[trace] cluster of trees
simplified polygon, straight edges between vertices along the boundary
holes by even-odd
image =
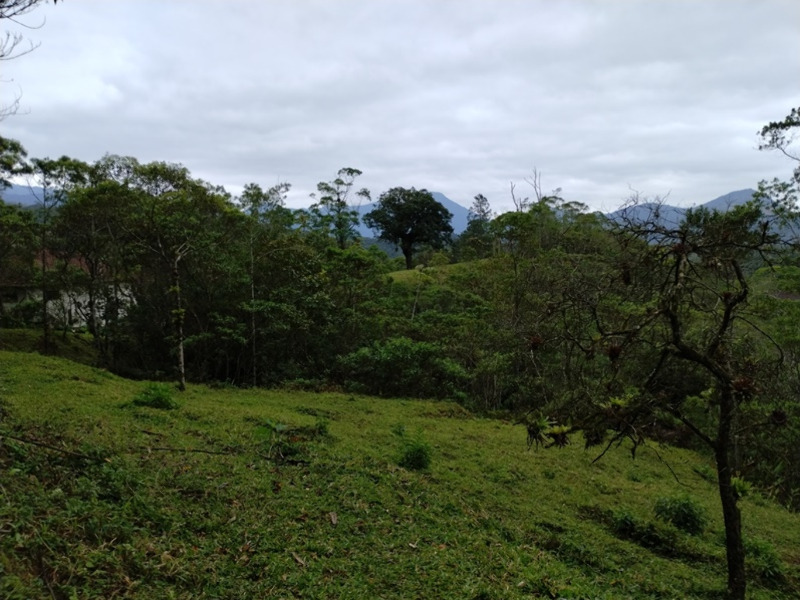
[[[311,388],[334,387],[380,395],[453,398],[479,409],[513,411],[523,415],[532,439],[551,445],[568,444],[574,431],[582,431],[585,444],[602,452],[624,441],[635,451],[648,437],[705,448],[716,463],[728,544],[731,597],[744,597],[744,555],[738,501],[750,481],[791,506],[800,506],[800,457],[797,453],[800,341],[794,326],[800,316],[800,260],[790,236],[798,181],[764,183],[754,201],[722,213],[691,209],[681,224],[664,223],[655,203],[649,217],[633,211],[614,223],[554,194],[543,194],[534,173],[532,199],[514,196],[516,210],[494,217],[486,197],[476,196],[467,230],[453,242],[448,213],[423,190],[392,188],[364,220],[402,250],[403,259],[392,259],[374,246],[365,249],[357,235],[358,213],[350,206],[351,197],[370,198],[367,189],[355,193],[358,169],[342,169],[332,181],[320,183],[318,200],[308,211],[291,211],[284,206],[286,183],[267,190],[249,183],[239,198],[194,177],[182,166],[109,155],[91,165],[67,158],[28,160],[20,143],[1,138],[0,159],[3,183],[24,173],[42,190],[36,212],[0,204],[0,272],[4,278],[44,290],[41,302],[0,310],[2,325],[42,327],[44,350],[55,330],[70,331],[67,318],[57,322],[47,304],[61,291],[81,298],[85,324],[106,366],[125,374],[174,377],[182,388],[187,380],[252,385],[286,384]],[[791,130],[799,125],[795,110],[783,121],[769,124],[762,132],[765,147],[788,152]],[[443,268],[420,268],[390,278],[389,272],[413,266],[415,255]]]
[[[174,373],[183,388],[187,376],[196,380],[218,380],[238,384],[272,384],[289,379],[327,377],[337,357],[358,348],[365,322],[360,314],[374,287],[389,286],[383,275],[396,266],[382,251],[363,249],[357,235],[358,214],[346,202],[359,170],[343,168],[332,182],[320,182],[321,199],[307,211],[292,211],[283,206],[287,183],[268,190],[249,183],[239,198],[232,198],[222,188],[194,179],[184,166],[162,163],[141,164],[131,157],[107,156],[91,165],[69,158],[28,160],[20,143],[0,138],[3,186],[14,176],[26,176],[39,195],[35,211],[1,204],[0,269],[2,282],[44,291],[41,298],[9,309],[0,301],[0,317],[5,325],[41,326],[45,352],[55,329],[69,330],[75,322],[84,323],[106,364],[124,373]],[[424,244],[439,247],[448,239],[450,215],[425,190],[395,188],[384,194],[367,218],[372,219],[384,239],[401,246],[410,267],[413,253]],[[61,293],[73,299],[69,306],[81,315],[58,314],[55,298]]]

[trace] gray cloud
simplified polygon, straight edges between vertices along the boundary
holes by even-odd
[[[396,185],[428,187],[468,206],[474,194],[485,193],[497,211],[510,208],[509,181],[522,182],[534,166],[542,172],[545,189],[562,187],[564,196],[605,210],[617,206],[633,187],[647,194],[667,194],[678,204],[692,204],[787,173],[790,167],[777,156],[756,152],[755,132],[767,121],[780,118],[800,102],[800,4],[793,0],[732,1],[712,0],[507,1],[337,0],[316,1],[184,0],[73,0],[38,10],[48,21],[41,29],[23,33],[42,42],[37,52],[5,64],[3,76],[22,88],[25,113],[3,122],[4,134],[19,139],[37,156],[69,154],[90,161],[108,152],[184,163],[197,176],[236,191],[252,180],[268,186],[283,180],[293,183],[292,204],[304,204],[317,181],[329,179],[344,165],[365,171],[361,182],[377,194]]]

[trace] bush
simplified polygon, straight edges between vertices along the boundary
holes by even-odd
[[[432,450],[429,444],[422,438],[421,434],[410,439],[403,437],[403,445],[401,449],[398,465],[406,469],[419,471],[428,469],[431,462]]]
[[[341,358],[339,365],[349,390],[381,396],[397,397],[435,398],[440,399],[461,397],[468,377],[463,368],[452,360],[443,356],[444,352],[438,345],[427,342],[417,342],[405,337],[397,337],[362,348]]]
[[[744,544],[747,562],[747,568],[750,573],[766,583],[780,583],[784,577],[784,566],[780,558],[772,545],[766,542],[758,540],[745,540]]]
[[[179,407],[178,403],[173,399],[174,390],[170,385],[161,383],[150,383],[143,391],[136,395],[132,401],[133,405],[165,410],[171,410]]]
[[[663,521],[670,523],[679,529],[692,535],[701,534],[707,523],[707,519],[704,511],[700,505],[694,500],[688,496],[683,496],[676,498],[659,498],[656,502],[654,510],[657,517]]]
[[[678,543],[676,530],[666,525],[656,523],[641,521],[632,514],[623,509],[612,514],[612,529],[618,537],[631,540],[644,547],[655,550],[667,555],[673,555],[676,551]]]

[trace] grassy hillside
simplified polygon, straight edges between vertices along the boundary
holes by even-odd
[[[97,364],[98,360],[97,352],[92,343],[92,339],[90,335],[71,332],[65,335],[57,331],[50,340],[52,354],[77,362],[88,364]],[[41,329],[14,329],[0,328],[0,351],[39,352],[43,350],[43,338]]]
[[[610,452],[597,464],[577,441],[564,449],[526,450],[524,428],[511,423],[475,418],[454,404],[317,394],[189,387],[172,410],[133,403],[150,384],[119,379],[103,371],[62,359],[0,351],[0,592],[1,598],[481,598],[719,598],[725,583],[724,546],[713,472],[707,462],[691,452],[659,446],[641,447],[634,461],[624,447]],[[752,598],[796,598],[800,593],[800,518],[753,493],[743,500],[744,527],[748,540]],[[654,505],[662,499],[682,498],[708,516],[704,531],[693,536],[655,517]],[[407,459],[430,453],[430,467],[422,470],[399,466],[405,447]],[[150,388],[157,400],[164,389]]]

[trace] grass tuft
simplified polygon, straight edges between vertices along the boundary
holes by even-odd
[[[708,521],[705,512],[701,505],[697,501],[686,495],[678,497],[664,497],[657,499],[654,509],[656,516],[661,520],[671,524],[683,531],[692,535],[698,535],[704,531]]]
[[[178,402],[174,400],[174,388],[168,384],[160,383],[150,383],[139,393],[133,398],[132,403],[136,406],[145,407],[163,410],[173,410],[179,408]]]

